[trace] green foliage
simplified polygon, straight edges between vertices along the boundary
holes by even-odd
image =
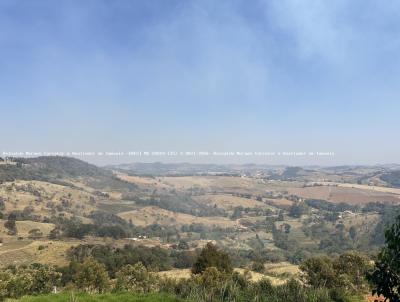
[[[159,247],[151,247],[126,245],[122,248],[114,248],[110,246],[100,245],[78,245],[78,246],[71,248],[68,253],[69,259],[74,262],[83,262],[87,257],[91,257],[97,261],[105,265],[106,268],[112,278],[114,277],[116,272],[124,266],[128,264],[134,264],[141,262],[147,269],[157,271],[170,269],[173,259],[171,259],[168,251]]]
[[[82,239],[88,235],[92,235],[100,237],[110,237],[116,239],[125,238],[130,236],[130,227],[124,220],[121,224],[121,220],[115,219],[116,215],[110,214],[102,215],[97,213],[90,217],[95,221],[95,224],[87,224],[83,223],[79,218],[73,217],[69,219],[63,217],[59,217],[53,218],[53,221],[56,225],[55,229],[53,229],[49,235],[51,239],[59,239],[63,237],[72,238]],[[110,220],[106,223],[101,223],[106,217]]]
[[[9,213],[7,221],[4,224],[5,228],[9,229],[8,230],[8,234],[11,235],[16,235],[18,232],[16,225],[16,219],[15,215]]]
[[[380,176],[380,179],[386,182],[390,185],[394,187],[400,187],[400,170],[396,170],[398,171],[392,171],[384,174]]]
[[[365,256],[357,252],[347,252],[342,254],[337,258],[333,262],[333,266],[336,273],[341,283],[341,287],[345,289],[348,292],[356,293],[360,292],[364,292],[368,290],[368,285],[366,281],[366,276],[368,272],[371,268],[370,260]]]
[[[72,294],[69,292],[65,292],[58,294],[45,295],[37,296],[28,296],[24,297],[19,300],[21,302],[72,302],[70,297],[74,296],[77,302],[98,302],[102,301],[113,302],[157,302],[161,301],[166,302],[178,302],[182,300],[170,295],[161,293],[143,294],[121,293],[93,294],[91,295],[83,293]]]
[[[115,291],[127,291],[139,293],[147,293],[156,291],[158,288],[158,278],[153,273],[149,272],[145,266],[139,262],[133,265],[126,265],[120,270],[116,273],[116,280]]]
[[[38,264],[33,264],[27,267],[23,267],[5,270],[0,272],[0,298],[7,298],[5,297],[17,298],[23,295],[30,294],[39,294],[50,293],[54,286],[58,285],[61,277],[60,273],[55,271],[54,267]]]
[[[0,211],[4,211],[5,209],[5,203],[4,199],[0,196]]]
[[[394,224],[390,228],[386,230],[385,235],[386,243],[384,247],[381,251],[375,264],[375,268],[369,277],[374,286],[373,293],[378,295],[382,295],[390,301],[395,302],[400,301],[400,215],[397,216]]]
[[[139,198],[133,198],[138,205],[147,206],[151,205],[159,207],[171,211],[184,213],[197,216],[227,216],[227,213],[223,209],[208,205],[202,202],[197,201],[188,194],[179,192],[175,192],[172,194],[163,194],[158,196],[154,195],[149,198],[145,199]]]
[[[379,221],[375,228],[374,232],[372,235],[371,244],[379,245],[383,245],[385,242],[385,230],[392,225],[396,221],[396,217],[400,214],[400,206],[396,205],[385,205],[381,210],[381,216]]]
[[[337,276],[334,269],[333,264],[331,259],[325,256],[320,256],[322,257],[317,257],[311,258],[307,260],[300,265],[300,269],[304,274],[302,275],[304,283],[314,287],[315,288],[319,288],[323,287],[332,288],[337,286],[338,284]]]
[[[102,293],[107,291],[110,287],[110,281],[106,269],[104,265],[91,258],[87,258],[84,262],[78,265],[77,270],[72,280],[76,287],[77,288],[84,291],[88,293]]]
[[[334,259],[329,258],[325,256],[315,257],[309,259],[305,261],[300,265],[300,269],[302,272],[302,278],[304,283],[315,288],[342,289],[348,292],[356,293],[361,292],[365,292],[368,288],[365,277],[370,268],[369,261],[366,257],[356,252],[347,252]]]
[[[41,238],[43,235],[43,233],[39,230],[41,229],[34,228],[36,229],[31,229],[29,232],[29,238],[31,239],[35,239],[33,240]]]
[[[218,270],[222,272],[232,272],[233,268],[229,256],[224,252],[218,249],[216,246],[209,242],[202,250],[192,268],[192,274],[198,274],[203,272],[210,267],[214,267]]]
[[[355,226],[351,226],[349,229],[349,234],[350,238],[354,241],[356,238],[357,234],[357,230]]]
[[[303,202],[297,202],[292,205],[289,210],[289,216],[296,218],[298,218],[305,214],[309,213],[309,207]]]
[[[329,202],[325,200],[319,199],[306,199],[305,202],[308,206],[315,208],[319,210],[322,210],[330,212],[342,212],[347,210],[352,211],[356,211],[359,207],[342,202],[338,203]]]

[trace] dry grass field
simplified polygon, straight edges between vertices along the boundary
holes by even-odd
[[[281,199],[271,199],[269,200],[271,203],[280,207],[290,207],[293,203],[293,202],[289,200],[284,198],[279,198]]]
[[[290,187],[287,189],[289,193],[305,198],[316,199],[323,199],[332,202],[344,202],[350,204],[364,204],[370,202],[375,202],[379,201],[384,202],[396,202],[396,203],[400,201],[399,196],[389,193],[370,190],[358,188],[348,187],[326,186],[317,186],[313,187],[296,188]]]
[[[52,264],[53,265],[63,266],[68,265],[67,252],[71,247],[81,244],[109,244],[122,247],[124,244],[129,243],[125,240],[114,240],[110,238],[102,238],[88,237],[82,240],[75,239],[51,240],[45,238],[38,240],[31,240],[27,239],[19,240],[15,238],[5,238],[0,247],[0,267],[11,265],[20,265],[34,263]]]
[[[264,192],[268,187],[264,181],[258,179],[245,177],[216,176],[186,176],[182,177],[161,177],[162,182],[175,188],[179,190],[186,190],[190,189],[194,187],[201,188],[209,192],[215,191],[219,191],[245,193],[251,192],[253,194],[260,194]]]
[[[153,177],[137,176],[133,176],[127,175],[119,172],[115,174],[118,178],[127,182],[142,186],[150,187],[154,187],[159,189],[162,188],[170,188],[170,186],[162,182],[160,177]]]
[[[283,283],[287,280],[283,279],[274,277],[259,273],[253,271],[249,271],[242,268],[235,268],[235,271],[241,274],[248,274],[249,279],[254,282],[256,282],[262,279],[263,278],[270,280],[274,285],[278,285]],[[174,269],[172,270],[158,272],[158,275],[169,278],[176,279],[189,279],[191,275],[191,273],[190,269]]]
[[[291,276],[296,276],[300,273],[298,266],[292,264],[288,262],[280,262],[278,263],[269,263],[265,264],[265,270],[267,274],[280,275],[285,274]]]
[[[335,186],[347,188],[355,188],[365,190],[370,190],[378,192],[389,193],[400,195],[400,190],[399,188],[395,188],[379,186],[362,185],[358,184],[342,183],[322,182],[321,182],[317,184],[321,184],[327,186]]]
[[[269,207],[262,202],[252,199],[244,198],[236,196],[219,194],[214,195],[208,194],[209,195],[196,196],[193,198],[199,201],[206,203],[212,206],[217,204],[217,207],[222,208],[228,210],[232,210],[236,207],[241,206],[245,208],[247,207],[254,208],[258,207],[259,208],[265,208]]]
[[[48,223],[43,223],[31,221],[26,220],[28,221],[16,221],[16,225],[18,232],[18,236],[23,237],[28,237],[29,233],[30,230],[34,229],[38,229],[42,232],[43,236],[47,236],[54,227],[54,224]],[[0,236],[4,238],[6,237],[10,237],[11,236],[7,235],[8,230],[4,227],[5,220],[0,220]]]
[[[170,226],[196,223],[200,223],[209,226],[232,227],[236,227],[236,222],[223,217],[199,217],[187,214],[169,211],[155,206],[148,206],[139,209],[126,212],[119,213],[118,216],[128,221],[132,218],[132,222],[136,225],[143,226],[152,224],[157,223],[161,225],[166,225]]]
[[[15,241],[5,242],[0,248],[0,266],[29,264],[37,262],[38,263],[42,263],[58,265],[67,265],[66,252],[72,246],[78,244],[77,240],[72,242],[66,241],[51,241],[47,240],[33,241],[23,240],[25,241]]]
[[[68,207],[80,214],[89,213],[97,208],[90,203],[90,197],[94,198],[93,195],[85,191],[67,186],[60,185],[39,181],[22,181],[20,180],[0,185],[0,197],[2,197],[5,203],[5,212],[9,212],[17,210],[22,211],[27,207],[31,206],[33,210],[32,214],[49,217],[52,211],[49,207],[49,202],[51,202],[54,207],[62,204],[63,199],[68,202]],[[36,195],[35,191],[39,193],[40,197]]]

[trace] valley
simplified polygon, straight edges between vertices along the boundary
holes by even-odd
[[[218,167],[219,173],[197,165],[193,174],[189,174],[190,165],[185,165],[185,172],[180,172],[180,165],[162,167],[161,173],[150,175],[141,171],[119,166],[100,168],[71,158],[53,157],[44,157],[20,160],[14,159],[1,166],[0,203],[1,210],[0,231],[1,244],[0,248],[1,266],[29,264],[37,262],[61,266],[66,265],[71,258],[70,254],[75,247],[102,245],[118,248],[128,245],[162,249],[173,258],[163,269],[166,274],[183,276],[187,273],[200,249],[208,242],[213,242],[227,252],[232,258],[236,269],[248,270],[279,282],[298,276],[298,264],[309,257],[319,255],[336,255],[349,250],[355,250],[371,255],[378,249],[383,239],[382,224],[386,223],[387,215],[400,203],[400,189],[391,187],[382,181],[377,185],[369,182],[377,181],[377,173],[391,173],[379,167],[341,168],[340,177],[328,168],[307,169],[286,167]]]

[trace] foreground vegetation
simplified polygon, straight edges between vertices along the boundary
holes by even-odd
[[[103,301],[114,302],[118,302],[122,301],[127,302],[157,302],[155,301],[175,302],[182,301],[182,300],[167,294],[143,294],[121,293],[112,293],[92,295],[85,293],[64,292],[59,294],[52,294],[36,296],[25,296],[20,299],[16,300],[10,300],[8,301],[33,302],[97,302]]]
[[[2,299],[11,298],[17,298],[29,294],[43,295],[54,291],[56,287],[65,291],[63,295],[39,296],[40,300],[49,299],[62,301],[66,298],[70,299],[67,292],[72,290],[93,295],[93,297],[82,295],[71,301],[112,301],[127,292],[138,294],[154,294],[146,297],[132,296],[129,301],[152,301],[156,299],[163,300],[164,296],[157,296],[160,294],[187,300],[198,301],[283,301],[304,302],[319,301],[323,302],[362,301],[361,295],[369,291],[369,285],[364,277],[370,268],[368,259],[357,253],[346,253],[333,260],[326,257],[311,258],[304,262],[300,267],[303,273],[300,280],[291,279],[284,284],[275,286],[267,279],[262,279],[256,282],[251,281],[248,271],[242,274],[233,271],[232,263],[228,255],[209,242],[203,249],[197,258],[192,268],[192,276],[187,280],[162,277],[150,271],[140,262],[124,265],[114,273],[108,270],[104,264],[99,262],[92,257],[83,257],[80,262],[72,262],[67,268],[57,268],[49,266],[36,264],[25,267],[12,267],[1,272],[0,279],[0,293]],[[25,297],[21,301],[36,301],[34,297]],[[112,293],[112,295],[98,295],[107,293]]]
[[[395,226],[384,234],[399,212],[400,189],[385,187],[391,179],[378,168],[342,168],[338,170],[306,170],[289,168],[248,172],[232,171],[222,176],[208,176],[163,177],[159,176],[140,177],[125,171],[117,172],[96,167],[78,160],[63,158],[38,158],[28,160],[14,159],[1,163],[0,169],[0,299],[45,299],[74,301],[124,299],[179,299],[193,301],[292,301],[300,302],[317,301],[361,301],[372,291],[396,301],[399,290],[399,232]],[[315,179],[331,179],[328,184],[320,184]],[[379,251],[386,242],[386,246],[378,256]],[[68,296],[73,292],[77,294],[75,298]]]

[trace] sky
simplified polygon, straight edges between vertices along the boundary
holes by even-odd
[[[131,157],[106,156],[84,159],[103,163],[145,161],[261,162],[275,164],[318,164],[322,165],[400,163],[400,2],[393,0],[382,1],[362,0],[343,1],[291,0],[122,0],[48,1],[0,0],[0,146],[0,152],[130,152],[134,151],[219,152],[331,152],[330,156],[277,156]]]

